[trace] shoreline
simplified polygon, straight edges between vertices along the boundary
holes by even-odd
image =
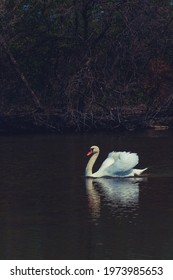
[[[159,113],[153,118],[147,118],[146,112],[137,112],[127,111],[120,114],[122,115],[114,114],[111,110],[110,114],[99,115],[87,114],[82,114],[77,112],[72,114],[53,113],[28,113],[6,114],[0,114],[0,134],[7,133],[59,133],[61,134],[70,132],[77,133],[98,132],[103,131],[108,132],[112,132],[118,130],[127,130],[131,131],[136,130],[147,129],[164,130],[173,128],[173,116],[167,114],[167,116],[164,111]]]

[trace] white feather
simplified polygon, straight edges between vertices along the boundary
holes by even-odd
[[[139,158],[137,154],[135,153],[125,152],[126,151],[122,152],[113,152],[109,153],[108,158],[112,158],[114,160],[113,167],[116,171],[117,172],[125,172],[132,169],[133,168],[138,164],[139,160]]]
[[[94,173],[92,173],[92,167],[99,153],[99,149],[96,145],[91,147],[94,152],[93,158],[88,164],[86,170],[86,176],[97,177],[103,177],[107,176],[114,177],[123,177],[138,176],[148,168],[142,169],[134,169],[134,167],[138,164],[139,160],[137,153],[126,152],[124,151],[120,152],[116,152],[114,151],[108,154],[108,156],[104,161],[98,171]]]

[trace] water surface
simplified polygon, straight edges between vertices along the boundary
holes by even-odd
[[[0,259],[173,259],[173,156],[172,150],[173,136],[173,131],[158,131],[148,130],[141,132],[117,132],[113,134],[61,135],[0,136],[0,176],[1,180],[0,187]],[[111,150],[124,150],[138,153],[140,159],[139,168],[149,167],[146,177],[137,179],[101,179],[97,180],[85,179],[83,175],[87,161],[86,153],[91,145],[100,145],[101,153],[95,167],[95,171]]]

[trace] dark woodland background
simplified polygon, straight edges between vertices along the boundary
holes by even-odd
[[[61,1],[57,0],[1,0],[0,7],[0,130],[37,130],[64,131],[68,130],[85,131],[100,129],[113,129],[120,127],[131,129],[139,127],[150,127],[154,125],[173,126],[173,75],[172,71],[173,63],[173,1],[149,0],[116,0],[112,1],[98,0],[67,0]]]

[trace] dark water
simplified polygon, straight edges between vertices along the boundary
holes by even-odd
[[[0,259],[173,259],[173,147],[173,131],[156,131],[150,130],[142,132],[116,132],[112,134],[70,135],[4,136],[0,136]],[[101,150],[100,156],[96,165],[95,170],[111,150],[123,150],[137,152],[140,157],[139,168],[149,167],[148,177],[137,179],[114,179],[84,180],[83,173],[88,159],[86,153],[91,145],[99,145]]]

